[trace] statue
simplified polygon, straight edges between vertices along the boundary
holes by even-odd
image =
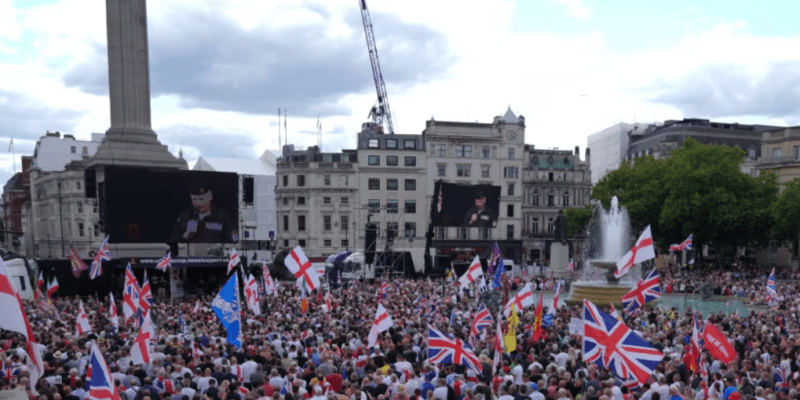
[[[554,225],[554,237],[555,241],[565,245],[567,245],[567,217],[563,214],[563,210],[560,210],[558,215],[555,220]]]

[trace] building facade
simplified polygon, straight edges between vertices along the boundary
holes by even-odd
[[[4,217],[5,231],[3,236],[6,247],[15,251],[19,251],[25,248],[25,238],[23,232],[22,217],[24,204],[30,200],[30,171],[33,161],[32,157],[28,156],[21,156],[22,171],[14,174],[4,186],[2,197]]]
[[[640,130],[645,130],[649,124],[639,123],[619,123],[588,136],[587,140],[588,144],[587,147],[594,156],[594,160],[591,164],[592,180],[592,184],[596,184],[601,179],[609,172],[616,170],[620,166],[622,161],[626,158],[629,144],[629,134],[634,134]]]
[[[523,201],[522,210],[524,245],[528,262],[540,265],[548,265],[550,245],[554,241],[555,222],[559,212],[571,207],[582,207],[590,205],[592,185],[592,164],[590,158],[590,149],[586,149],[584,161],[580,159],[580,149],[576,146],[574,152],[567,150],[536,149],[533,145],[527,145],[524,157],[526,162],[523,172]],[[580,256],[583,252],[582,243],[578,242],[571,245],[571,253],[575,256],[576,262],[580,262]]]
[[[493,244],[497,242],[504,258],[511,259],[518,264],[523,261],[522,228],[522,206],[523,202],[522,171],[524,166],[525,118],[514,114],[509,108],[503,116],[498,116],[490,123],[474,123],[428,120],[423,134],[427,152],[427,185],[429,189],[425,201],[426,216],[431,214],[433,190],[437,181],[469,185],[492,185],[501,187],[500,205],[496,227],[489,228],[435,227],[432,243],[434,259],[433,266],[437,268],[447,267],[453,261],[469,262],[476,254],[483,258],[489,258]]]

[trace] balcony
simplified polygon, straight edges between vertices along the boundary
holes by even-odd
[[[763,156],[762,161],[758,166],[758,168],[763,169],[778,168],[782,167],[795,166],[800,166],[800,155],[796,155],[794,156],[790,156],[777,158],[771,157],[769,158]]]

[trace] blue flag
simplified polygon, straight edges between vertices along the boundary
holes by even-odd
[[[501,277],[505,272],[506,274],[506,269],[502,258],[498,261],[498,265],[494,275],[493,284],[493,288],[496,289],[500,289],[502,286],[501,281]]]
[[[454,323],[455,319],[455,309],[454,307],[451,311],[451,314],[449,324],[451,327]]]
[[[241,350],[242,342],[241,319],[240,307],[238,279],[238,274],[233,274],[228,280],[214,299],[212,303],[212,308],[227,331],[227,342],[234,345]]]

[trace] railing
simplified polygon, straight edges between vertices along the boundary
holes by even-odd
[[[351,163],[340,163],[336,165],[338,169],[346,169],[348,170],[353,169],[353,164]]]

